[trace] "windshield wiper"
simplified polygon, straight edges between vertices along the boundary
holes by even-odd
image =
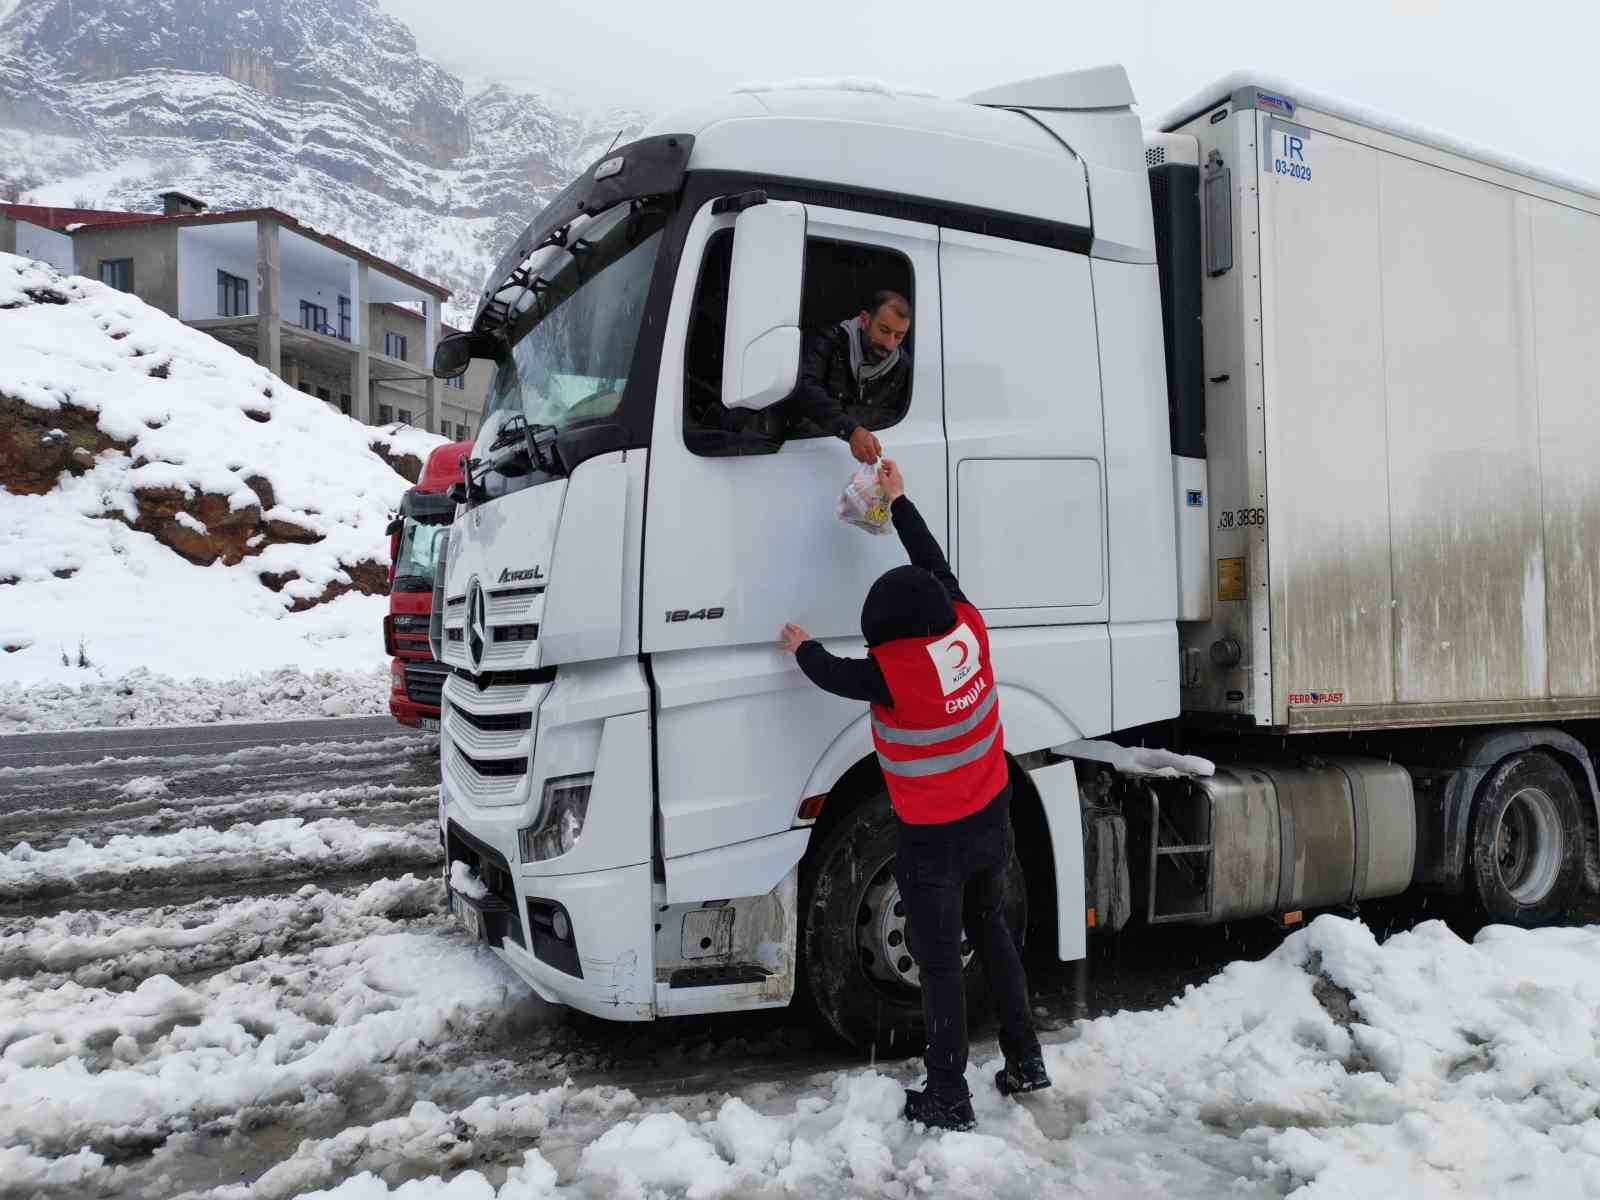
[[[507,477],[524,475],[536,470],[555,477],[567,474],[555,444],[557,429],[554,425],[530,422],[520,414],[511,414],[504,422],[489,445],[485,459],[469,461],[469,469],[476,471],[471,481],[476,487],[491,470]],[[511,454],[495,458],[495,452],[509,450]]]

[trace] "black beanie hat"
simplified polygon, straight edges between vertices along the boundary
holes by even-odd
[[[956,614],[950,597],[943,584],[930,572],[920,567],[907,565],[894,568],[881,576],[871,587],[864,603],[861,616],[862,633],[869,647],[897,639],[911,637],[928,638],[945,634],[956,625]]]

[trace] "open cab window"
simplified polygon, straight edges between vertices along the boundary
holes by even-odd
[[[793,396],[761,411],[731,410],[722,404],[723,357],[734,234],[732,228],[715,232],[707,243],[690,318],[685,355],[684,404],[684,434],[687,447],[697,455],[722,456],[774,453],[787,441],[831,435],[803,416]],[[907,257],[893,250],[831,239],[807,238],[801,317],[806,345],[843,321],[852,322],[879,290],[897,291],[916,306],[914,273]],[[904,417],[911,400],[909,381],[893,412],[864,423],[874,430],[890,427]],[[914,328],[902,345],[911,353]]]

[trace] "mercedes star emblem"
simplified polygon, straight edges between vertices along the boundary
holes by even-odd
[[[480,669],[486,647],[487,629],[486,604],[484,593],[479,578],[474,576],[469,583],[466,601],[466,646],[469,659],[474,670]]]

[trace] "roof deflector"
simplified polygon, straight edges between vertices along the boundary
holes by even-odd
[[[990,88],[967,97],[969,102],[985,106],[1045,110],[1084,110],[1129,108],[1136,102],[1125,69],[1120,65],[1105,65],[1055,75],[1043,76]]]

